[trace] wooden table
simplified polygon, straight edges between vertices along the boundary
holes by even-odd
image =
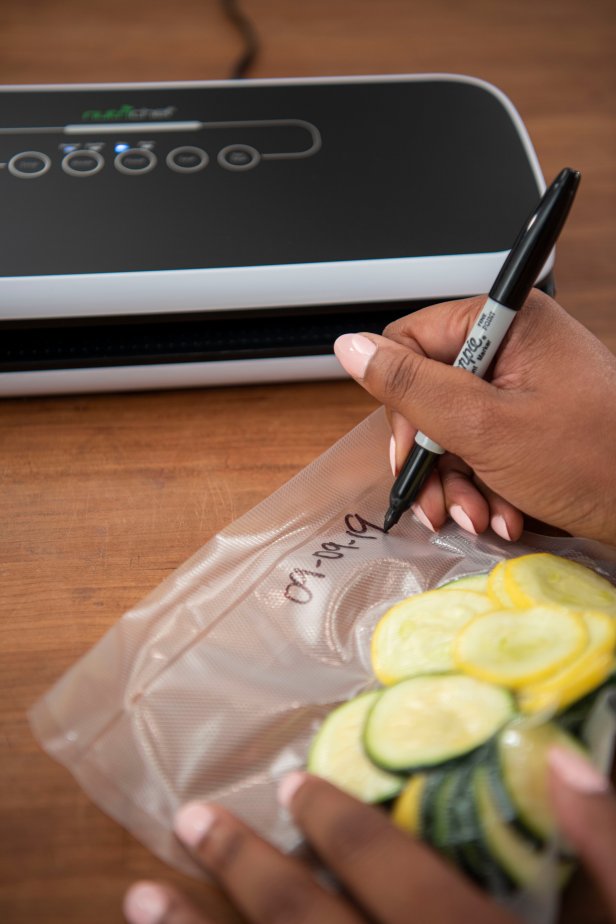
[[[26,709],[132,605],[218,530],[273,491],[372,410],[374,402],[353,382],[337,382],[137,394],[9,400],[0,404],[0,452],[3,486],[0,516],[1,630],[0,918],[5,924],[121,922],[120,899],[127,885],[137,877],[168,877],[199,896],[202,887],[173,873],[93,805],[67,773],[37,748],[26,723]],[[260,31],[264,49],[252,76],[275,76],[446,71],[473,74],[497,84],[511,97],[527,125],[548,179],[567,163],[583,171],[583,186],[558,251],[557,278],[560,301],[616,352],[616,262],[612,246],[615,234],[614,10],[610,0],[486,0],[409,2],[405,0],[313,0],[309,3],[246,0],[245,9]],[[226,77],[241,45],[215,0],[88,0],[4,1],[0,10],[0,84],[203,79]],[[597,900],[586,903],[579,882],[568,895],[564,919],[572,923],[603,920]],[[210,890],[207,907],[220,907],[220,899]]]

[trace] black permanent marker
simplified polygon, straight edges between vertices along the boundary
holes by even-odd
[[[545,192],[535,210],[523,226],[490,291],[484,307],[453,364],[483,378],[518,310],[523,306],[563,227],[580,181],[580,172],[565,167]],[[391,490],[384,528],[386,533],[412,504],[444,449],[423,433],[418,432],[411,450]]]

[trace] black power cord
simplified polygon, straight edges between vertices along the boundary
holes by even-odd
[[[245,14],[237,0],[220,0],[223,11],[225,15],[239,33],[244,43],[244,49],[241,55],[237,60],[229,76],[232,79],[243,79],[254,65],[259,52],[260,46],[258,34],[252,22]]]

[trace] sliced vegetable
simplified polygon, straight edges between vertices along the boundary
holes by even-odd
[[[453,669],[453,641],[458,631],[474,616],[492,608],[492,604],[485,595],[473,591],[443,588],[411,597],[389,609],[379,621],[373,634],[371,650],[372,664],[375,675],[386,686],[408,677]]]
[[[600,685],[611,674],[614,658],[614,650],[616,643],[616,620],[601,611],[581,613],[588,632],[588,644],[579,657],[561,670],[542,681],[524,688],[520,692],[520,706],[523,712],[530,713],[545,710],[560,710],[583,697]]]
[[[481,574],[468,575],[456,578],[443,585],[438,589],[457,589],[468,590],[484,594],[487,594],[488,578],[488,573],[479,573]]]
[[[504,570],[507,563],[504,559],[496,565],[489,573],[487,581],[487,587],[486,591],[488,595],[494,602],[494,609],[513,608],[516,606],[506,588],[504,580],[505,575]]]
[[[369,757],[379,766],[391,771],[408,771],[433,766],[468,753],[490,738],[514,715],[514,700],[507,690],[461,674],[428,675],[407,679],[385,690],[376,701],[367,718],[364,734],[364,746]]]
[[[473,774],[473,788],[477,811],[486,847],[492,856],[511,880],[519,886],[533,886],[540,882],[546,871],[546,855],[539,851],[515,829],[502,818],[498,810],[496,801],[490,787],[488,771],[486,767],[478,767]],[[570,868],[569,864],[560,863],[559,868],[559,879],[563,880]]]
[[[367,758],[362,745],[362,735],[367,714],[381,694],[379,690],[367,692],[340,706],[327,716],[313,742],[308,759],[308,770],[313,773],[333,783],[340,788],[366,802],[380,802],[394,797],[400,792],[404,784],[403,778],[379,769]]]
[[[505,564],[505,587],[517,607],[555,604],[578,610],[600,610],[612,616],[616,616],[616,588],[607,580],[588,568],[576,562],[547,553],[537,553],[508,560]]]
[[[583,618],[578,614],[563,608],[536,606],[528,609],[494,611],[476,616],[458,634],[454,650],[454,660],[458,668],[477,678],[515,688],[540,680],[561,669],[576,658],[587,644],[588,634]]]
[[[548,789],[547,759],[548,751],[555,745],[587,757],[585,749],[570,735],[553,723],[533,725],[528,722],[512,724],[498,735],[496,747],[499,775],[507,795],[511,802],[514,816],[530,833],[547,842],[558,832]]]
[[[392,811],[392,821],[400,828],[417,836],[421,834],[421,801],[428,777],[427,774],[418,773],[411,777],[409,781],[394,803]]]

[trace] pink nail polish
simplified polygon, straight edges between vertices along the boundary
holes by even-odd
[[[131,924],[160,924],[169,908],[169,898],[164,889],[153,883],[144,882],[133,885],[125,896],[123,907],[124,915]]]
[[[503,516],[498,513],[491,518],[491,528],[496,534],[507,541],[511,541],[511,537],[508,530],[506,522]]]
[[[376,350],[376,345],[366,337],[359,334],[344,334],[337,339],[334,344],[334,350],[338,359],[346,371],[353,377],[357,379],[363,379],[369,362]]]
[[[389,457],[392,473],[395,477],[397,473],[396,464],[396,447],[395,438],[392,433],[390,440]]]
[[[414,504],[411,509],[417,519],[427,528],[432,532],[436,532],[434,527],[419,504]]]
[[[307,774],[300,771],[295,771],[286,775],[281,781],[279,785],[277,795],[279,803],[284,807],[288,809],[296,793],[302,785],[306,782]]]
[[[550,749],[548,756],[548,762],[551,769],[566,785],[582,794],[595,795],[607,793],[610,788],[609,781],[591,764],[584,758],[573,751],[562,747],[555,747]]]
[[[468,516],[460,505],[453,505],[449,510],[450,517],[463,529],[477,536],[476,530],[469,516]]]
[[[216,819],[216,813],[210,806],[196,802],[185,804],[177,813],[174,822],[174,829],[176,834],[181,841],[193,849],[197,848],[208,834]]]

